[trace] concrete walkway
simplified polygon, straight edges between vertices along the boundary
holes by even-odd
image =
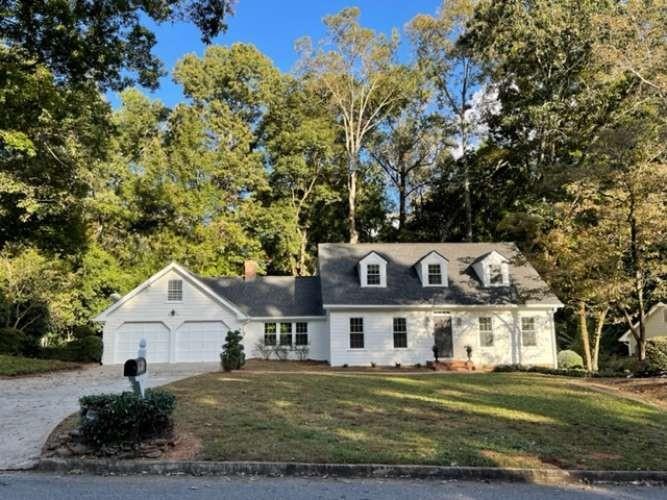
[[[39,458],[41,449],[52,430],[65,418],[79,409],[78,401],[81,396],[129,390],[129,383],[122,375],[122,365],[90,367],[79,371],[58,372],[39,376],[9,379],[0,379],[0,470],[31,468]],[[198,364],[157,364],[149,367],[148,386],[156,386],[165,384],[194,375],[219,370],[219,363],[200,363]]]

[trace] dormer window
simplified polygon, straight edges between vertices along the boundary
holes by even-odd
[[[429,285],[442,285],[442,269],[440,264],[428,264],[428,281]]]
[[[489,284],[492,286],[502,286],[504,282],[503,277],[502,264],[488,264],[489,274]]]
[[[501,287],[510,285],[509,274],[509,260],[496,251],[492,251],[478,258],[473,262],[472,266],[484,287]]]
[[[448,283],[447,278],[447,268],[448,262],[446,258],[436,251],[432,251],[423,257],[414,265],[423,287],[446,287]]]
[[[377,286],[381,285],[381,279],[380,264],[367,264],[367,285],[372,286]]]
[[[375,252],[371,252],[359,261],[358,268],[360,282],[360,286],[365,287],[387,287],[387,261],[379,254]]]

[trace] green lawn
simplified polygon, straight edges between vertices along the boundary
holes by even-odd
[[[320,374],[279,373],[269,374],[234,372],[230,374],[216,373],[190,378],[170,385],[179,399],[175,416],[177,429],[193,434],[202,441],[201,459],[218,460],[304,461],[350,463],[385,463],[610,469],[667,469],[667,414],[661,409],[617,396],[573,385],[568,378],[518,373],[401,375],[324,373]]]
[[[75,369],[81,366],[76,363],[67,362],[56,360],[52,360],[28,358],[16,356],[0,355],[0,376],[15,376],[44,373],[53,371]]]

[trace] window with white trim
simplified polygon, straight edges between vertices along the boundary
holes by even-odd
[[[366,278],[367,285],[381,285],[381,273],[379,264],[368,264],[366,268],[367,273]]]
[[[521,324],[522,346],[536,346],[537,344],[535,324],[535,317],[521,317]]]
[[[275,346],[277,338],[276,337],[277,332],[276,323],[272,322],[264,324],[264,342],[265,346]]]
[[[350,349],[364,349],[364,331],[363,318],[358,317],[356,318],[350,318],[349,323],[349,329]]]
[[[183,284],[182,280],[169,280],[168,283],[167,300],[170,302],[179,302],[183,300]]]
[[[295,332],[296,330],[295,339],[295,346],[306,346],[309,344],[308,337],[308,322],[297,322],[295,325]]]
[[[280,341],[279,339],[280,346],[292,346],[292,322],[281,322],[280,325]]]
[[[500,286],[504,283],[503,279],[502,264],[488,264],[489,280],[489,284],[492,286]]]
[[[400,348],[407,348],[407,323],[406,318],[398,317],[400,318],[393,318],[393,343],[395,349]]]
[[[442,266],[439,264],[429,264],[427,269],[428,271],[428,285],[442,285]]]
[[[491,347],[494,345],[493,326],[493,322],[491,317],[480,317],[479,320],[480,347]]]

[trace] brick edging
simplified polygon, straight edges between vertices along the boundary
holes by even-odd
[[[475,467],[460,467],[416,465],[358,464],[332,464],[277,462],[152,461],[146,460],[68,459],[55,459],[50,458],[40,460],[35,470],[51,472],[104,474],[152,474],[156,475],[183,474],[198,476],[214,475],[225,476],[239,475],[313,477],[342,477],[455,480],[523,482],[528,483],[561,483],[572,482],[603,483],[629,483],[634,482],[667,484],[667,471],[618,471]]]

